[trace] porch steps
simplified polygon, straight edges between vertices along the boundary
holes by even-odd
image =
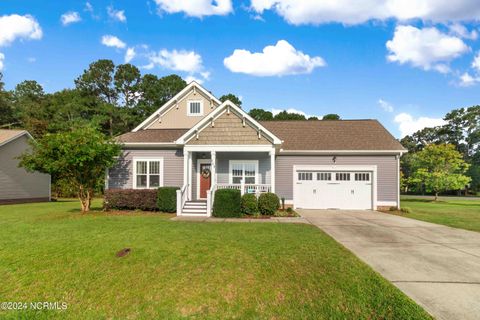
[[[184,214],[193,214],[206,215],[207,213],[207,205],[206,201],[187,201],[184,206],[182,210],[183,215]]]

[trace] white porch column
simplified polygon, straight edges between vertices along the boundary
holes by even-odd
[[[192,200],[192,178],[193,174],[192,169],[192,152],[188,152],[188,162],[187,166],[188,166],[187,170],[188,174],[188,199],[191,200]]]
[[[184,160],[183,177],[183,185],[187,185],[188,183],[188,163],[189,151],[184,151]]]
[[[276,174],[275,167],[275,148],[273,148],[270,152],[270,159],[271,163],[270,174],[271,192],[274,193],[275,193],[275,172]]]
[[[211,180],[213,185],[216,185],[217,183],[216,166],[216,153],[215,151],[211,151],[211,174],[212,178]]]

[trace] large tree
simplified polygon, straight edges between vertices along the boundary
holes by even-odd
[[[253,108],[248,112],[251,117],[258,121],[268,121],[273,120],[273,114],[272,112],[257,108]]]
[[[464,189],[471,179],[464,175],[469,166],[463,159],[462,155],[457,151],[453,145],[449,144],[440,144],[438,145],[432,144],[427,146],[421,151],[417,152],[412,160],[414,169],[411,179],[415,183],[419,183],[423,184],[427,192],[433,192],[435,196],[435,201],[437,201],[439,193],[447,191],[459,190]]]
[[[284,110],[280,112],[274,116],[274,120],[306,120],[306,117],[302,114],[292,112],[288,112]]]
[[[120,146],[93,127],[87,126],[65,132],[52,134],[47,134],[35,142],[32,142],[31,150],[22,155],[20,165],[31,171],[38,171],[44,173],[50,174],[55,181],[62,181],[75,188],[81,205],[81,212],[87,212],[90,210],[91,200],[94,195],[94,191],[104,180],[106,170],[115,164],[116,158],[120,152]]]
[[[10,127],[19,124],[19,121],[16,119],[12,105],[12,98],[10,93],[4,89],[3,75],[0,71],[0,128]]]
[[[223,95],[218,99],[223,102],[229,100],[239,107],[242,107],[242,102],[239,97],[231,93]]]
[[[340,120],[340,116],[337,114],[328,114],[323,116],[322,120]]]
[[[33,80],[26,80],[16,85],[15,89],[13,92],[13,108],[15,115],[20,121],[20,126],[28,131],[36,137],[43,135],[47,130],[49,124],[49,120],[51,115],[46,106],[48,102],[48,98],[44,91],[42,86],[37,82]]]

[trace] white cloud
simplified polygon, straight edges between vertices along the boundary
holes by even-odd
[[[203,84],[204,80],[203,80],[198,77],[196,77],[192,75],[189,75],[184,79],[187,84],[193,81],[194,81],[200,84]]]
[[[446,21],[479,20],[480,14],[480,6],[478,6],[478,0],[397,0],[326,0],[322,1],[306,0],[251,0],[251,6],[254,11],[261,14],[266,10],[272,10],[282,17],[288,22],[295,25],[306,24],[320,24],[324,23],[337,22],[345,24],[356,24],[363,23],[370,20],[384,20],[392,18],[399,20],[420,19],[426,21],[442,22]]]
[[[27,61],[30,63],[35,63],[36,62],[36,58],[34,57],[31,57],[27,58]]]
[[[0,71],[2,71],[4,67],[4,61],[5,57],[3,53],[0,53]]]
[[[70,24],[80,22],[81,20],[81,18],[78,12],[74,12],[70,11],[72,12],[68,12],[61,15],[61,22],[63,26],[66,26]]]
[[[171,51],[164,49],[157,53],[153,52],[148,57],[150,63],[146,66],[153,68],[153,66],[157,65],[167,69],[186,72],[191,73],[196,73],[202,71],[203,67],[202,62],[202,57],[194,51],[178,50],[173,50]]]
[[[423,117],[415,118],[411,115],[407,113],[400,113],[394,118],[394,122],[398,124],[401,135],[401,137],[415,133],[415,132],[424,128],[429,128],[443,125],[447,122],[440,118],[435,118]]]
[[[226,68],[235,73],[243,73],[256,76],[277,76],[301,74],[307,74],[312,72],[315,68],[325,66],[326,64],[322,57],[318,56],[312,57],[297,50],[285,40],[279,40],[276,45],[266,46],[262,52],[252,52],[242,49],[236,49],[231,56],[224,59],[224,64]]]
[[[480,77],[476,76],[472,76],[470,73],[466,72],[459,77],[459,81],[460,79],[459,85],[463,87],[469,87],[474,85],[480,82]]]
[[[477,54],[475,56],[471,66],[478,72],[480,72],[480,52],[477,52]]]
[[[385,44],[390,53],[387,57],[389,61],[404,64],[408,63],[415,67],[421,68],[425,70],[435,70],[446,74],[450,69],[446,63],[468,51],[469,47],[459,38],[442,33],[435,28],[427,28],[421,29],[411,26],[397,26],[395,30],[394,37]]]
[[[122,22],[126,22],[127,18],[126,20],[125,11],[123,10],[117,10],[112,7],[113,6],[108,6],[110,7],[107,7],[107,11],[108,15],[111,19],[116,20]]]
[[[93,7],[90,2],[87,1],[85,4],[85,8],[84,10],[88,12],[93,13],[94,11]]]
[[[103,35],[101,39],[101,43],[106,46],[111,47],[122,49],[126,47],[126,44],[117,37],[112,35]]]
[[[387,101],[383,100],[384,99],[379,99],[378,102],[379,105],[384,111],[389,112],[393,112],[394,110],[394,108],[392,104]]]
[[[0,16],[0,46],[4,46],[10,44],[17,39],[37,40],[41,39],[43,35],[42,30],[40,26],[34,17],[30,15],[26,15],[22,16],[15,14]]]
[[[126,50],[126,52],[124,58],[125,63],[129,63],[136,55],[136,53],[135,48],[131,47]]]
[[[173,13],[178,13],[182,12],[188,16],[196,17],[200,18],[205,16],[218,15],[227,15],[233,11],[232,0],[190,0],[186,1],[172,0],[155,0],[160,12]]]
[[[449,28],[451,33],[465,39],[474,40],[478,39],[478,32],[475,30],[470,31],[463,25],[459,23],[455,23],[449,26]]]

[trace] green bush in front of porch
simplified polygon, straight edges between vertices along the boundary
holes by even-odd
[[[258,199],[258,208],[261,214],[264,215],[274,215],[277,210],[278,210],[280,206],[280,202],[279,198],[276,194],[272,193],[261,193]]]
[[[255,194],[247,194],[249,193],[242,195],[241,202],[241,210],[243,214],[250,215],[256,215],[259,213],[258,208],[258,203],[257,198]]]
[[[176,191],[180,188],[176,187],[159,187],[157,193],[157,205],[158,209],[162,212],[172,213],[176,212]]]
[[[241,194],[240,190],[232,189],[220,189],[215,192],[213,210],[213,216],[218,217],[241,217]]]

